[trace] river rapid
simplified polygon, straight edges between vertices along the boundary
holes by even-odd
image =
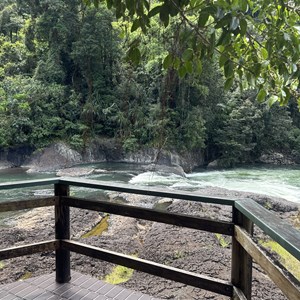
[[[170,189],[185,190],[191,191],[204,189],[208,187],[218,187],[236,191],[257,193],[281,198],[300,204],[300,167],[296,166],[287,167],[275,166],[264,166],[266,165],[244,167],[222,170],[211,170],[199,169],[189,174],[186,174],[186,178],[173,174],[162,174],[158,172],[143,171],[143,167],[135,164],[115,163],[101,163],[99,164],[81,165],[85,168],[98,169],[102,171],[84,177],[91,179],[105,181],[112,181],[147,186],[163,186]],[[55,173],[27,173],[25,169],[19,168],[11,169],[0,170],[0,183],[22,180],[29,180],[56,177]],[[44,196],[53,194],[52,186],[39,187],[27,189],[8,191],[4,190],[0,191],[0,201],[25,198],[33,196]],[[84,193],[91,197],[100,192],[92,190],[79,188],[75,188],[71,190],[74,195],[79,196]]]

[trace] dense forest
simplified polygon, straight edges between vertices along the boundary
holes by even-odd
[[[1,0],[0,8],[0,148],[22,145],[30,145],[38,149],[55,141],[64,140],[76,149],[82,150],[93,138],[112,137],[120,140],[125,151],[134,151],[145,146],[174,149],[180,152],[199,150],[207,153],[208,160],[218,158],[224,166],[255,161],[261,154],[275,151],[300,157],[300,116],[297,102],[292,99],[287,106],[283,107],[276,103],[272,106],[256,100],[257,90],[241,90],[235,81],[230,90],[224,90],[224,79],[218,62],[202,59],[195,67],[186,63],[180,75],[174,68],[165,68],[166,61],[165,56],[169,53],[180,54],[183,60],[189,61],[190,52],[187,46],[179,42],[179,28],[186,25],[175,18],[167,28],[161,27],[159,18],[154,19],[148,36],[140,35],[138,30],[129,35],[132,24],[125,20],[117,21],[112,13],[104,7],[85,6],[80,0]],[[133,43],[139,43],[140,52],[134,55],[128,50]],[[127,58],[141,55],[138,63]],[[202,69],[201,73],[190,72],[190,68]]]

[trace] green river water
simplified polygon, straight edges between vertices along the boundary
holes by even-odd
[[[287,200],[300,203],[300,167],[277,167],[255,166],[244,167],[226,170],[215,170],[209,171],[200,169],[188,174],[186,178],[183,178],[174,174],[164,175],[154,172],[144,172],[138,165],[114,163],[100,163],[102,164],[83,165],[83,167],[99,168],[106,171],[100,174],[93,174],[86,177],[87,178],[97,180],[123,182],[136,185],[164,186],[169,189],[192,190],[198,190],[209,186],[218,187],[239,191],[251,192],[269,195],[283,198]],[[55,173],[26,173],[25,169],[12,169],[0,170],[0,182],[9,182],[13,181],[55,177]],[[42,187],[19,190],[19,189],[7,191],[6,190],[0,191],[0,201],[24,198],[43,195],[51,195],[53,191],[52,187]],[[78,195],[84,193],[91,197],[100,192],[87,189],[75,188],[71,190],[73,194]]]

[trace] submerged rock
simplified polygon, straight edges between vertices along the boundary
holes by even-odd
[[[95,169],[91,168],[84,168],[78,167],[74,167],[72,168],[68,168],[60,170],[55,174],[58,176],[64,176],[71,177],[84,176],[93,174],[95,171]]]
[[[182,177],[186,177],[186,175],[182,167],[178,165],[171,165],[171,166],[155,164],[151,164],[143,167],[144,170],[147,171],[156,172],[165,175],[174,174]]]

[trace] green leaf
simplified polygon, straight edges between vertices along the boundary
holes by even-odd
[[[227,55],[223,53],[222,53],[219,58],[219,66],[222,67],[225,65],[225,64],[229,59]]]
[[[174,59],[172,54],[169,53],[165,58],[163,62],[163,68],[166,69],[168,69],[171,65],[172,67],[173,61]]]
[[[113,5],[113,0],[106,0],[108,10],[109,9],[111,9]]]
[[[224,86],[225,90],[229,90],[232,86],[233,85],[234,77],[230,77],[226,79]]]
[[[267,59],[268,57],[268,52],[265,48],[261,48],[261,54],[263,58],[263,59]]]
[[[150,18],[160,13],[160,11],[162,7],[163,6],[157,6],[155,7],[151,10],[150,11],[148,14],[149,19]]]
[[[193,65],[191,61],[187,61],[185,64],[186,69],[189,74],[191,74],[193,71]]]
[[[271,95],[268,100],[268,104],[270,107],[279,100],[279,97],[275,95]]]
[[[231,39],[231,32],[228,31],[224,29],[217,43],[218,47],[220,45],[225,45],[229,44],[229,43]]]
[[[173,64],[174,69],[178,70],[180,66],[180,62],[181,63],[179,58],[177,57],[175,57]]]
[[[140,26],[140,19],[135,19],[133,22],[132,26],[131,27],[131,32],[133,32],[137,30]]]
[[[163,23],[166,28],[169,24],[169,10],[167,5],[166,4],[162,6],[160,10],[160,19]]]
[[[224,17],[219,20],[215,26],[215,28],[220,28],[227,27],[230,23],[232,19],[231,14],[226,14]]]
[[[241,36],[245,36],[245,35],[247,31],[247,21],[245,19],[241,19],[240,22],[240,32]]]
[[[183,61],[188,61],[192,60],[193,56],[193,50],[191,48],[187,48],[184,52],[182,56]]]
[[[258,102],[262,103],[265,99],[267,95],[267,93],[264,89],[260,89],[260,90],[257,95],[257,98]]]
[[[248,5],[248,1],[246,0],[239,0],[239,4],[240,8],[243,12],[247,12],[249,7]]]
[[[179,68],[178,73],[180,77],[181,78],[182,78],[186,75],[187,71],[185,65],[183,65]]]
[[[198,19],[198,26],[200,27],[204,27],[206,23],[207,22],[209,17],[209,13],[207,12],[201,12]]]
[[[202,72],[202,62],[199,58],[197,61],[196,59],[195,66],[195,71],[198,75],[199,74]]]
[[[135,65],[139,64],[141,58],[141,54],[139,49],[136,47],[132,47],[132,49],[131,47],[127,53],[127,60],[129,60]]]
[[[255,63],[253,67],[253,72],[256,77],[258,77],[260,74],[261,69],[262,65],[259,63]]]
[[[134,1],[130,0],[127,0],[125,1],[127,9],[130,11],[131,15],[133,15],[135,11]]]
[[[228,60],[224,65],[224,73],[226,78],[233,77],[233,62],[230,60]]]

